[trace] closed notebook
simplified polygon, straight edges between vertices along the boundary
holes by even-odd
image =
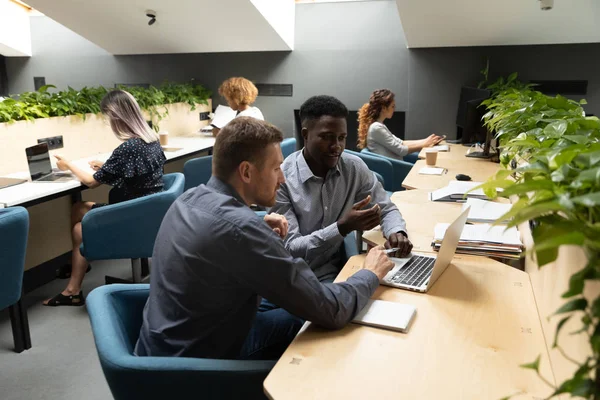
[[[367,304],[362,311],[358,313],[352,321],[354,323],[366,325],[403,332],[406,332],[416,312],[416,307],[411,305],[379,300],[369,300]]]

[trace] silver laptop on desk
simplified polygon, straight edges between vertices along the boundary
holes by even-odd
[[[467,207],[455,221],[448,227],[437,255],[414,254],[410,257],[404,258],[391,258],[395,265],[393,269],[387,274],[381,282],[382,284],[408,290],[423,292],[427,292],[446,269],[452,260],[456,250],[463,229],[466,222],[470,207]]]
[[[69,173],[54,172],[51,165],[47,143],[42,143],[40,144],[26,148],[26,155],[32,182],[60,182],[72,180],[73,176]]]

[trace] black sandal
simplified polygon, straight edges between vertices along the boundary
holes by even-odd
[[[65,264],[56,270],[56,277],[60,279],[68,279],[71,277],[72,269],[72,265],[70,264]],[[86,270],[86,273],[90,271],[92,266],[88,264],[88,266]]]
[[[60,306],[83,306],[85,303],[85,299],[81,290],[78,295],[74,295],[66,296],[60,293],[49,300],[48,303],[44,303],[44,305],[53,307]]]

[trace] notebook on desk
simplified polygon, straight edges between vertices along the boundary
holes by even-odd
[[[367,304],[354,318],[352,322],[359,324],[371,326],[403,332],[406,332],[416,312],[416,307],[412,305],[379,300],[369,300]]]
[[[470,198],[489,199],[484,193],[482,189],[472,190],[483,183],[481,182],[458,181],[454,180],[449,182],[447,186],[429,193],[429,200],[432,201],[455,202],[466,201],[464,197]]]

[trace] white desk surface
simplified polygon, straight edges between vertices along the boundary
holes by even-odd
[[[0,189],[0,208],[19,205],[45,197],[54,195],[74,189],[79,188],[83,186],[79,180],[73,176],[73,179],[65,182],[30,182],[29,170],[20,172],[8,175],[8,177],[28,179],[28,182],[2,189]],[[177,159],[196,152],[206,150],[212,148],[216,138],[199,135],[195,137],[170,137],[168,146],[166,146],[165,154],[167,161]],[[99,153],[99,154],[81,159],[75,161],[76,165],[90,173],[95,173],[89,166],[88,162],[93,160],[106,161],[112,153]],[[51,161],[53,168],[56,168],[56,162],[55,158],[51,156]],[[173,151],[167,150],[170,148],[178,148],[181,150]]]

